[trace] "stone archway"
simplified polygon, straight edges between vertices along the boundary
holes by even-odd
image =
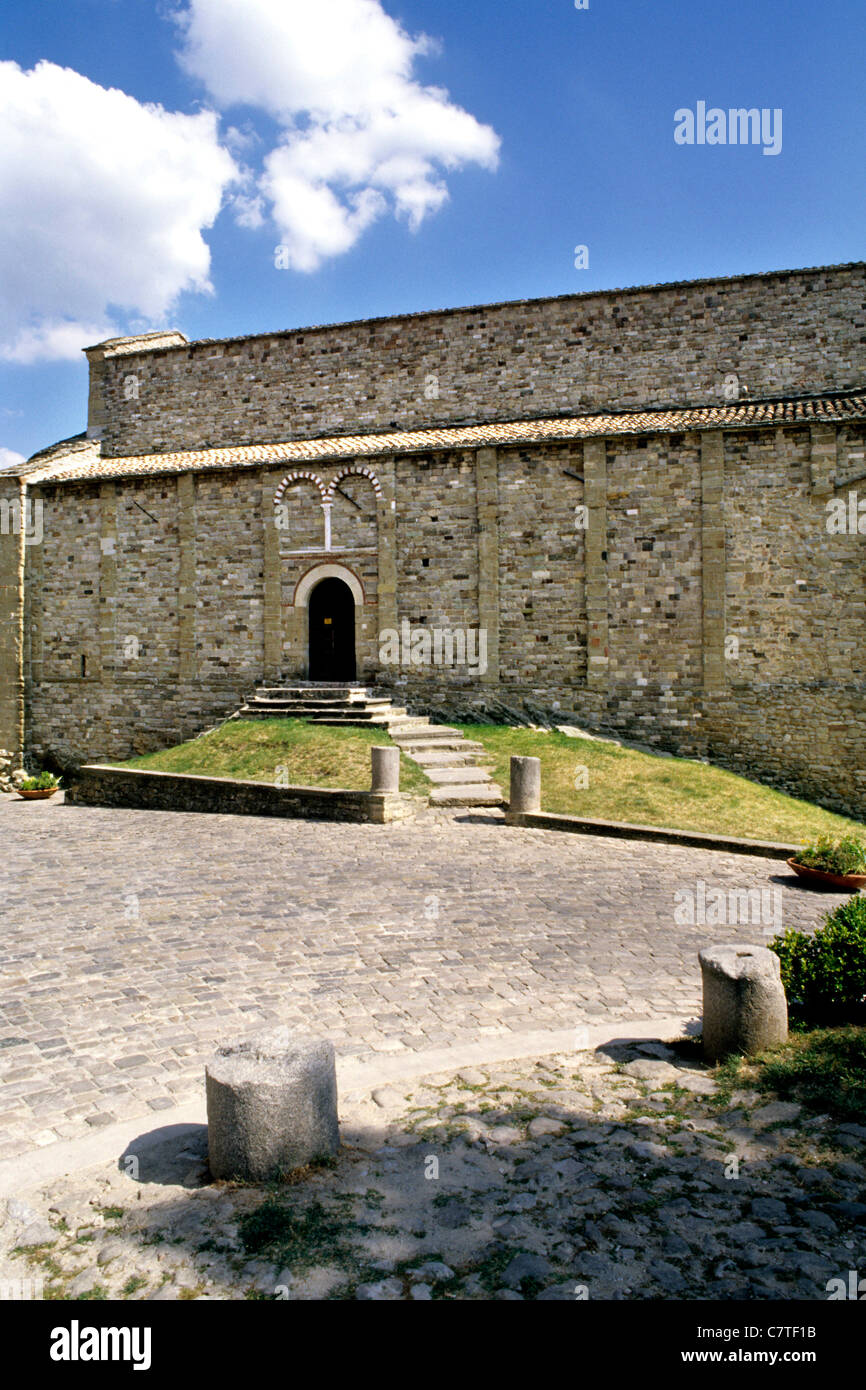
[[[297,584],[292,607],[296,636],[306,650],[306,675],[308,680],[318,683],[345,684],[357,680],[357,644],[365,600],[363,585],[357,575],[347,566],[336,564],[322,564],[313,567]]]
[[[355,603],[352,591],[342,578],[329,577],[320,581],[310,593],[308,605],[308,677],[310,681],[326,684],[338,684],[355,682],[357,671],[355,636]]]

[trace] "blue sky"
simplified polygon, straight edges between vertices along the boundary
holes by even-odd
[[[0,28],[0,324],[0,449],[24,455],[85,427],[87,369],[78,349],[99,336],[173,325],[192,338],[225,336],[438,307],[863,259],[866,33],[862,0],[732,0],[726,4],[664,0],[591,0],[583,11],[570,0],[315,0],[4,0]],[[681,145],[674,142],[675,111],[707,106],[782,109],[784,138],[778,156],[753,145]],[[576,245],[589,247],[589,268],[574,267]]]

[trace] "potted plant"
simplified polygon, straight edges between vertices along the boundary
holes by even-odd
[[[849,835],[836,841],[824,834],[786,862],[793,871],[805,879],[851,892],[866,887],[866,846],[857,836]]]
[[[17,793],[22,799],[33,800],[47,799],[53,796],[60,787],[60,781],[55,775],[46,771],[44,771],[37,776],[26,778],[19,783],[16,788]]]

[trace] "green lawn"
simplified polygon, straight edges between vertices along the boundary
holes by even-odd
[[[371,780],[370,746],[394,746],[386,731],[379,729],[325,727],[294,719],[234,720],[195,740],[156,753],[133,758],[121,766],[141,769],[275,783],[279,780],[290,785],[369,791]],[[429,795],[431,787],[419,766],[401,756],[401,791]]]
[[[560,733],[484,725],[462,726],[467,737],[483,742],[495,765],[494,778],[508,795],[511,755],[539,757],[542,764],[542,809],[548,812],[615,821],[622,821],[797,844],[824,832],[837,836],[852,831],[866,837],[865,826],[726,771],[694,761],[656,756],[621,748],[614,744],[567,737]],[[586,788],[575,785],[589,777]]]
[[[488,725],[460,725],[467,737],[483,743],[494,766],[494,778],[508,795],[511,754],[539,757],[542,763],[542,808],[552,812],[797,844],[823,833],[839,836],[852,831],[866,837],[866,827],[726,771],[689,760],[662,757],[621,748],[611,743],[574,739],[559,733]],[[361,728],[331,728],[288,718],[259,721],[231,721],[205,736],[170,749],[130,760],[123,766],[276,783],[281,776],[288,784],[362,790],[370,787],[370,745],[392,745],[387,732]],[[404,756],[401,760],[401,789],[426,796],[432,787],[420,768]],[[583,777],[588,787],[575,785]]]

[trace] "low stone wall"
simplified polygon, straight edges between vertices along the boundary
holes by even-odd
[[[382,824],[411,819],[427,804],[425,798],[406,794],[381,794],[372,792],[298,787],[278,787],[271,784],[121,768],[92,764],[80,768],[66,794],[66,804],[220,814],[248,815]]]
[[[741,840],[707,833],[689,832],[627,823],[590,819],[540,812],[527,812],[506,810],[505,821],[509,826],[560,831],[674,845],[785,860],[796,855],[798,847],[775,842]]]

